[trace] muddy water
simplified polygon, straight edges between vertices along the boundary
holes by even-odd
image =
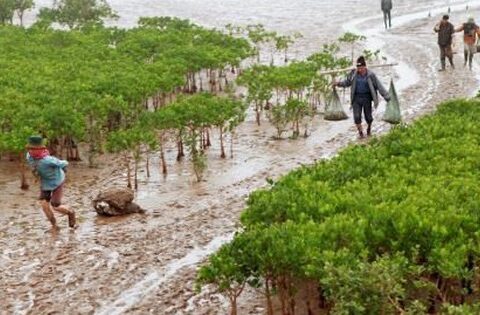
[[[139,203],[150,211],[145,215],[134,215],[123,218],[105,219],[97,218],[90,206],[91,197],[102,187],[125,184],[124,174],[111,157],[102,157],[100,169],[88,169],[82,162],[70,170],[66,201],[76,209],[80,219],[80,227],[74,234],[66,229],[66,218],[58,218],[64,228],[58,233],[45,233],[48,225],[34,199],[37,193],[35,187],[26,193],[19,190],[14,164],[4,161],[0,163],[0,286],[1,314],[40,314],[45,313],[96,314],[225,314],[228,304],[220,295],[196,294],[192,291],[195,266],[222,243],[228,240],[236,229],[239,214],[250,191],[265,186],[267,177],[276,177],[301,164],[332,156],[340,148],[356,140],[350,120],[334,123],[315,118],[308,138],[272,140],[275,130],[266,123],[257,127],[251,114],[240,127],[234,140],[234,157],[221,161],[217,138],[209,152],[209,166],[204,182],[196,183],[188,162],[176,163],[174,147],[168,151],[169,176],[163,177],[159,171],[158,155],[151,156],[152,176],[147,178],[143,170],[140,174],[140,189],[137,195]],[[230,22],[242,24],[259,22],[282,32],[301,31],[305,37],[295,48],[297,56],[307,55],[322,45],[324,39],[332,39],[346,30],[356,30],[369,36],[368,48],[381,48],[389,59],[403,64],[395,70],[377,70],[384,83],[392,76],[400,83],[404,117],[409,121],[430,110],[441,100],[455,96],[472,94],[477,83],[475,76],[461,68],[461,54],[456,54],[457,69],[441,75],[437,73],[437,49],[431,29],[438,17],[426,18],[432,4],[444,5],[447,1],[416,1],[415,9],[409,5],[410,1],[396,1],[398,19],[393,20],[394,29],[383,32],[381,17],[370,6],[378,7],[377,1],[337,1],[307,1],[238,1],[230,0],[205,2],[200,0],[180,1],[138,1],[134,3],[117,0],[110,2],[122,17],[118,23],[131,27],[138,16],[166,14],[190,18],[203,25],[220,26]],[[247,292],[248,299],[242,299],[241,313],[263,313],[259,297],[252,292]],[[376,114],[375,133],[388,131],[389,126],[380,122],[382,106]],[[452,20],[459,21],[465,17],[465,12],[452,12]],[[459,6],[453,9],[462,10],[464,1],[449,1]],[[432,14],[447,10],[443,6]],[[469,1],[471,6],[480,1]],[[37,8],[43,3],[37,0]],[[480,69],[475,65],[474,73]]]

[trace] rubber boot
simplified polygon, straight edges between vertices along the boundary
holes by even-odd
[[[371,136],[371,124],[368,124],[367,131],[367,135],[368,137]]]
[[[52,210],[51,210],[49,202],[45,201],[47,200],[42,200],[41,202],[41,206],[43,211],[47,218],[50,222],[53,227],[56,227],[56,220]]]
[[[359,138],[361,139],[365,137],[363,131],[362,125],[361,124],[357,124],[356,126],[359,134]]]

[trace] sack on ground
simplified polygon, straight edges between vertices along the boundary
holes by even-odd
[[[348,115],[345,112],[341,103],[340,98],[335,88],[333,91],[326,101],[326,104],[324,118],[325,120],[336,121],[341,120],[348,119]]]
[[[391,81],[389,90],[390,100],[386,105],[386,109],[383,118],[383,120],[389,123],[393,124],[397,124],[401,122],[401,116],[400,107],[396,90],[392,79]]]

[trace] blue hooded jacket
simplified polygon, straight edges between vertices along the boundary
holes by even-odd
[[[51,191],[55,189],[62,184],[65,179],[65,173],[63,168],[67,166],[68,162],[64,160],[60,160],[52,156],[47,156],[41,159],[33,159],[28,152],[26,158],[30,167],[38,173],[40,177],[41,183],[41,189],[47,191]]]

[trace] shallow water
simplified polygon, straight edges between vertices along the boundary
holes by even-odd
[[[217,138],[214,134],[213,146],[209,151],[209,165],[204,182],[196,183],[188,162],[176,163],[174,146],[167,153],[169,175],[165,177],[159,173],[158,153],[151,156],[152,176],[148,178],[140,172],[140,189],[137,195],[138,202],[149,211],[144,215],[136,215],[120,218],[98,218],[91,208],[90,201],[97,191],[107,186],[125,185],[124,170],[118,168],[110,157],[102,158],[103,169],[89,169],[82,163],[70,169],[66,200],[75,207],[80,218],[80,227],[74,234],[63,228],[58,234],[44,233],[48,225],[34,200],[37,193],[35,185],[25,193],[18,189],[17,171],[12,162],[0,161],[0,265],[4,271],[0,276],[0,300],[4,301],[6,312],[18,314],[55,312],[77,314],[127,313],[185,314],[225,314],[224,300],[208,295],[195,295],[192,290],[195,265],[228,239],[237,228],[239,214],[250,191],[266,186],[266,177],[276,177],[301,164],[332,156],[338,149],[356,140],[351,121],[327,122],[317,117],[313,122],[309,138],[275,140],[271,138],[275,133],[264,118],[262,126],[257,127],[251,111],[247,121],[240,126],[234,141],[234,157],[221,160]],[[304,36],[292,51],[292,56],[306,56],[347,30],[355,30],[368,36],[367,48],[380,48],[390,61],[401,63],[391,74],[389,69],[375,70],[386,85],[391,75],[398,82],[404,118],[408,121],[430,110],[444,98],[472,93],[477,82],[474,76],[460,69],[441,75],[436,72],[437,62],[435,35],[428,35],[438,16],[427,20],[428,11],[435,6],[434,15],[446,11],[446,1],[411,1],[395,1],[393,29],[385,33],[379,13],[379,1],[309,1],[223,0],[157,1],[145,0],[130,2],[116,0],[110,2],[121,17],[118,23],[123,26],[133,26],[140,15],[174,15],[190,19],[202,25],[219,27],[228,24],[264,23],[268,28],[287,33],[302,32]],[[462,11],[466,1],[450,1],[453,7],[452,20],[460,21],[467,14]],[[391,127],[380,122],[382,107],[376,114],[375,133],[384,132]],[[480,1],[468,1],[470,6],[480,5]],[[414,31],[427,34],[411,38]],[[60,224],[66,227],[66,218],[59,218]],[[244,310],[253,310],[248,301]],[[38,8],[48,1],[37,1]]]

